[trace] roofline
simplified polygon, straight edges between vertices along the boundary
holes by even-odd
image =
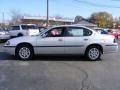
[[[66,19],[64,18],[58,19],[54,17],[49,17],[49,20],[54,21],[67,22],[69,22],[74,23],[74,19]],[[48,18],[44,17],[34,17],[30,16],[32,17],[23,16],[22,19],[25,20],[30,20],[28,19],[35,20],[46,20]]]
[[[79,24],[73,24],[75,25],[86,26],[98,26],[96,25],[91,23],[91,25],[87,24],[81,24],[77,23]]]
[[[62,27],[80,27],[88,29],[94,32],[95,32],[94,29],[89,28],[84,26],[80,26],[72,25],[54,25],[54,26],[47,28],[45,32],[46,32],[54,28],[55,28],[59,27],[57,28]]]
[[[91,29],[85,26],[83,26],[71,25],[57,25],[59,26],[55,25],[52,27],[50,28],[59,27],[67,27],[65,26],[72,27],[81,27]]]
[[[35,24],[14,24],[16,25],[12,25],[10,26],[22,25],[37,25]]]

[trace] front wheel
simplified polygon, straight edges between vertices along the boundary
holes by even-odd
[[[91,46],[87,49],[86,54],[87,58],[90,60],[94,61],[101,60],[100,58],[102,54],[100,48],[97,46]]]
[[[20,45],[22,46],[18,46],[18,48],[16,50],[16,57],[20,59],[21,60],[28,60],[32,59],[34,52],[33,54],[33,50],[30,46],[24,45]]]

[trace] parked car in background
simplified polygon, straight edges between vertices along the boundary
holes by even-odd
[[[114,37],[110,35],[106,35],[100,34],[93,30],[86,27],[81,26],[69,25],[62,25],[64,26],[59,26],[53,27],[47,30],[45,31],[47,32],[42,33],[39,35],[34,36],[30,36],[20,37],[8,40],[4,45],[5,51],[6,52],[10,54],[14,55],[18,58],[23,60],[27,60],[31,59],[34,55],[40,54],[55,55],[61,54],[62,55],[80,55],[80,54],[84,55],[90,60],[100,60],[101,55],[104,53],[112,53],[117,51],[118,49],[118,45],[116,42]]]
[[[2,30],[1,28],[0,33],[0,42],[7,41],[9,38],[10,40],[10,35],[8,31],[6,30]]]
[[[101,34],[108,34],[108,31],[101,28],[97,28],[93,30],[95,30],[95,31]]]
[[[16,37],[19,36],[17,37],[21,36],[34,35],[38,35],[39,33],[39,27],[38,29],[37,25],[33,24],[19,24],[21,25],[17,25],[11,26],[9,31],[11,36],[14,37]]]
[[[120,30],[115,29],[112,29],[108,30],[108,33],[114,36],[116,37],[114,38],[118,39],[120,36]]]

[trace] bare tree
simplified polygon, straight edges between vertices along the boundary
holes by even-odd
[[[83,17],[78,15],[78,16],[75,17],[74,23],[76,24],[80,22],[83,18]]]
[[[10,24],[14,24],[12,25],[16,24],[20,24],[21,23],[21,19],[23,16],[23,14],[18,10],[12,10],[10,13],[11,17]]]
[[[53,16],[57,19],[62,19],[63,17],[62,16],[58,14],[59,15]]]

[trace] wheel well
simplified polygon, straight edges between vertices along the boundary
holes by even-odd
[[[85,54],[86,52],[90,47],[94,46],[99,47],[102,53],[103,53],[103,47],[101,45],[97,44],[92,44],[88,46],[87,45],[87,49],[86,47]]]
[[[16,46],[15,52],[15,54],[18,48],[19,47],[24,45],[27,46],[31,47],[32,51],[33,49],[33,54],[34,52],[33,46],[29,43],[23,42],[25,43],[21,43]]]
[[[16,36],[24,36],[22,35],[24,34],[20,33]]]

